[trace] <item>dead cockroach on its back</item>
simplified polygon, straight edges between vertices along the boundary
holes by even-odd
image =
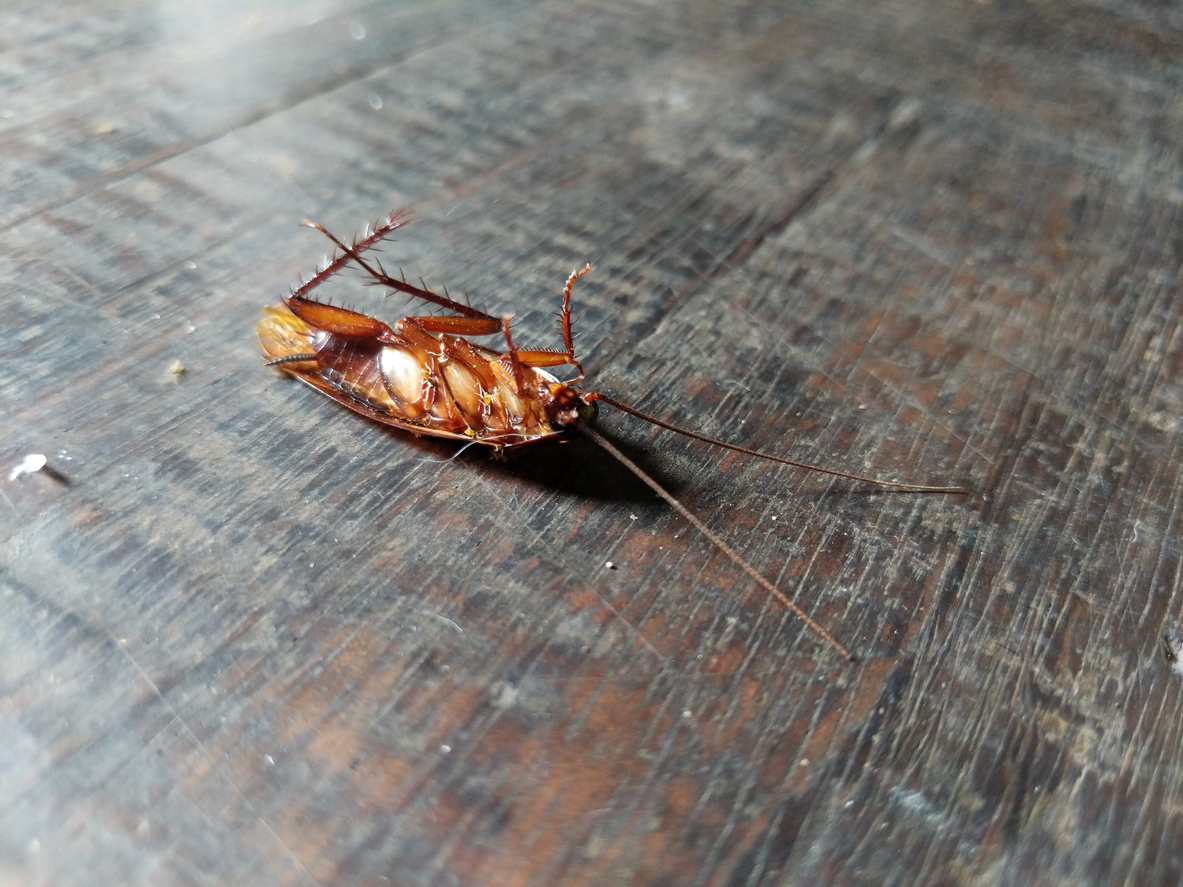
[[[256,328],[269,365],[276,366],[352,410],[378,422],[418,434],[478,443],[504,450],[581,432],[630,470],[756,582],[848,660],[856,657],[628,457],[590,425],[600,401],[645,421],[695,439],[752,456],[857,481],[918,492],[964,494],[964,488],[897,483],[850,474],[761,453],[683,429],[646,414],[610,396],[575,386],[585,375],[575,355],[570,303],[573,284],[591,267],[570,273],[564,289],[560,319],[563,349],[525,349],[513,343],[509,315],[497,317],[391,275],[365,253],[406,223],[405,214],[395,213],[349,246],[316,223],[302,223],[323,232],[338,248],[331,261],[285,299],[285,308],[271,308]],[[313,290],[352,261],[377,283],[444,309],[448,314],[407,316],[391,326],[375,318],[308,298]],[[468,338],[502,334],[506,348],[501,352],[472,342]],[[573,366],[579,375],[563,383],[544,369],[564,365]]]

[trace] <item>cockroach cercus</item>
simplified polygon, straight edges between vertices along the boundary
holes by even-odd
[[[900,483],[864,477],[761,453],[684,429],[646,414],[610,396],[576,387],[585,374],[575,353],[570,303],[574,281],[590,270],[590,265],[571,273],[565,285],[559,319],[563,349],[538,349],[518,347],[511,335],[510,316],[494,316],[407,281],[404,276],[393,277],[366,252],[407,223],[406,214],[396,212],[348,245],[318,224],[305,220],[302,225],[319,230],[335,244],[336,252],[309,280],[290,292],[283,308],[270,308],[256,328],[268,362],[367,418],[415,433],[486,445],[502,451],[580,431],[632,472],[757,583],[848,660],[856,657],[791,599],[757,571],[729,545],[591,425],[600,401],[642,420],[695,439],[755,457],[852,480],[915,492],[965,494],[964,488]],[[375,283],[439,307],[446,314],[403,317],[392,326],[376,318],[309,298],[315,288],[352,262]],[[469,337],[503,335],[504,352],[474,343]],[[571,365],[579,375],[561,382],[543,368]]]

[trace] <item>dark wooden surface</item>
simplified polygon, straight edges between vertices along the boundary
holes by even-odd
[[[782,2],[38,3],[0,9],[0,356],[0,884],[784,885],[789,884],[1178,884],[1183,876],[1183,686],[1161,642],[1181,621],[1183,354],[1180,287],[1183,124],[1183,18],[1156,3]],[[892,495],[715,451],[607,412],[599,424],[864,660],[846,665],[587,441],[511,460],[380,430],[260,364],[253,323],[326,249],[298,220],[309,215],[345,235],[402,206],[419,219],[383,255],[387,263],[516,318],[520,340],[550,346],[563,276],[589,259],[596,266],[575,293],[589,384],[708,433],[845,470],[971,485],[969,498]],[[334,297],[393,320],[405,304],[342,280]],[[7,473],[27,453],[44,453],[66,481]]]

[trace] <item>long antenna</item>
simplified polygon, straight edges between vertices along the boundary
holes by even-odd
[[[590,426],[580,423],[580,430],[598,445],[634,474],[764,589],[799,618],[820,637],[851,662],[858,662],[857,658],[785,594],[754,569],[731,547],[641,468],[627,457],[614,445]],[[607,398],[599,397],[610,403],[616,404]]]
[[[585,400],[589,401],[600,400],[620,410],[650,423],[700,441],[759,458],[847,479],[916,492],[945,493],[967,495],[969,490],[963,487],[953,487],[902,483],[882,480],[838,471],[819,466],[774,456],[720,440],[677,426],[645,413],[609,396],[593,392],[586,395]]]

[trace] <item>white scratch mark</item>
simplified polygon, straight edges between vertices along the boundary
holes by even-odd
[[[428,612],[428,615],[445,623],[456,629],[462,636],[464,633],[463,629],[454,621],[440,614]]]

